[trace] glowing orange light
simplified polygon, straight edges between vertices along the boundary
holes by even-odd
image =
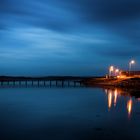
[[[115,69],[115,76],[118,76],[119,74],[119,69]]]
[[[118,93],[117,89],[115,89],[114,94],[114,106],[116,106]]]
[[[116,69],[115,72],[118,73],[119,71],[119,69]]]
[[[112,94],[113,93],[109,92],[108,97],[108,108],[110,109],[112,105]]]
[[[129,117],[130,116],[132,111],[132,103],[133,105],[132,100],[131,98],[129,101],[128,99],[127,105],[127,109]]]

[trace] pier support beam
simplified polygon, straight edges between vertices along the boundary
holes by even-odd
[[[16,84],[16,81],[13,81],[13,86],[17,85]]]
[[[81,88],[82,84],[81,86],[82,82],[80,80],[79,82]]]
[[[9,81],[7,81],[7,85],[9,85]]]
[[[32,87],[34,85],[34,81],[32,79],[31,83],[32,81]]]
[[[40,81],[38,79],[38,88],[39,86]]]
[[[68,79],[68,87],[70,87],[70,81]]]
[[[27,86],[27,81],[25,81],[25,85]]]
[[[19,81],[19,85],[21,86],[21,81]]]
[[[74,81],[74,87],[76,87],[76,81]]]
[[[1,86],[3,86],[3,81],[1,81]]]
[[[52,85],[52,81],[50,79],[50,88]]]
[[[64,81],[62,79],[62,87],[64,87]]]

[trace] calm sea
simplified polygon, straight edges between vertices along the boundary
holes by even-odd
[[[127,93],[119,89],[109,89],[87,88],[1,88],[0,91],[0,140],[82,140],[107,139],[111,140],[116,139],[136,139],[140,140],[140,98],[136,98],[131,96]]]

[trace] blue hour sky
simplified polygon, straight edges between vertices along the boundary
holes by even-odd
[[[47,75],[103,75],[107,73],[107,67],[113,64],[117,67],[123,69],[128,69],[128,64],[129,60],[134,59],[136,60],[135,70],[140,68],[140,0],[116,0],[118,1],[110,0],[0,0],[0,75],[36,75],[34,76]]]

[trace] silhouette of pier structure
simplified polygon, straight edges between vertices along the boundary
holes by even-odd
[[[11,87],[15,86],[18,87],[23,86],[27,87],[31,86],[31,87],[35,86],[40,87],[55,87],[53,86],[58,87],[80,87],[84,86],[83,81],[87,78],[83,77],[11,77],[1,76],[0,79],[0,87],[9,86],[13,86]]]

